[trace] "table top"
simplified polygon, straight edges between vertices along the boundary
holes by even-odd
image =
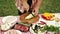
[[[2,19],[5,17],[0,17],[0,24],[4,23],[2,21]],[[33,33],[30,32],[28,32],[24,33],[26,32],[22,32],[22,34],[29,34],[27,33],[31,34]],[[19,18],[21,17],[18,16],[14,16],[17,17],[17,22],[20,22]],[[0,34],[4,34],[5,33],[0,30]]]
[[[17,22],[20,22],[20,18],[19,20],[20,17],[18,16],[14,16],[17,17]],[[4,23],[2,21],[3,17],[0,17],[0,24]],[[21,33],[24,34],[33,34],[30,32],[25,32],[27,33],[23,32]],[[3,33],[0,29],[0,34],[4,34]],[[59,15],[60,13],[54,13]],[[40,14],[39,15],[40,17]]]

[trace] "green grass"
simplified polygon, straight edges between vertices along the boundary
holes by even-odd
[[[4,16],[11,15],[17,15],[17,11],[14,0],[0,0],[0,16]]]
[[[39,14],[40,13],[49,12],[56,13],[60,13],[60,0],[43,0],[43,2],[41,6]]]
[[[0,16],[4,16],[13,15],[18,15],[18,12],[16,8],[14,0],[0,0]],[[39,13],[50,12],[60,12],[60,0],[43,0]]]

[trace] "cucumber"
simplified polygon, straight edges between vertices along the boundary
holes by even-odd
[[[30,14],[24,19],[28,20],[32,18],[33,17],[35,17],[31,14]]]

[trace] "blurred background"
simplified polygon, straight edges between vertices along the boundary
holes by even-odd
[[[18,13],[17,9],[15,5],[15,1],[13,0],[0,0],[0,16],[5,16],[12,15],[16,16],[14,15],[18,15]],[[54,13],[60,13],[60,0],[43,0],[43,1],[40,8],[39,13],[49,12]]]

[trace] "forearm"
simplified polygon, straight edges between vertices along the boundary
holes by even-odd
[[[21,0],[15,0],[15,3],[16,7],[19,7],[19,1]]]
[[[34,8],[39,9],[41,5],[42,1],[43,0],[37,0],[37,2],[34,6]]]

